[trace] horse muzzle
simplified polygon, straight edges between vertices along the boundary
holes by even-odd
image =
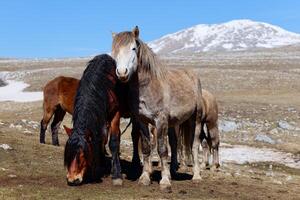
[[[124,77],[119,77],[119,79],[120,81],[125,83],[128,82],[129,78],[128,76]]]
[[[70,186],[78,186],[82,184],[82,179],[78,178],[77,178],[73,180],[68,180],[67,178],[67,184]]]
[[[116,71],[116,74],[118,78],[121,82],[127,82],[129,79],[129,72],[127,68],[126,67],[124,72],[122,72],[124,71],[120,72],[117,67]]]

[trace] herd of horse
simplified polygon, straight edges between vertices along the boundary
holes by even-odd
[[[53,117],[51,128],[53,145],[59,145],[58,130],[66,112],[72,115],[73,129],[64,126],[69,136],[65,146],[64,159],[64,164],[67,169],[67,184],[72,185],[80,185],[86,177],[93,178],[103,169],[106,152],[105,146],[108,143],[112,158],[111,172],[113,185],[122,185],[122,177],[120,161],[120,117],[129,118],[132,123],[132,129],[131,133],[133,144],[133,150],[132,165],[140,165],[139,149],[141,147],[143,168],[142,173],[139,178],[139,184],[147,185],[151,183],[152,164],[151,153],[156,146],[160,160],[161,172],[160,189],[166,189],[171,187],[171,175],[177,172],[178,166],[177,152],[179,152],[180,166],[186,166],[187,158],[192,157],[193,173],[193,181],[201,181],[200,168],[209,166],[209,155],[213,154],[213,169],[219,169],[219,151],[218,108],[216,98],[209,92],[201,88],[200,75],[195,69],[166,68],[156,55],[139,37],[139,30],[136,26],[132,31],[121,32],[113,35],[112,52],[111,56],[105,54],[97,56],[90,60],[80,80],[74,78],[60,76],[47,83],[43,90],[44,94],[43,108],[44,114],[41,121],[40,138],[40,143],[45,143],[45,134],[48,124]],[[168,141],[171,148],[171,163],[169,168],[168,159]],[[199,161],[200,155],[200,143],[203,150],[203,157],[201,166]]]

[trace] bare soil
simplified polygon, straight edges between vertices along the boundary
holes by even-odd
[[[122,187],[112,187],[110,176],[102,178],[102,182],[85,184],[78,187],[67,186],[65,178],[66,174],[63,164],[63,157],[64,145],[67,137],[62,130],[59,136],[61,146],[57,147],[50,145],[51,134],[48,130],[45,145],[39,144],[39,124],[42,114],[42,101],[28,103],[0,102],[0,144],[7,144],[13,149],[7,150],[0,148],[0,199],[252,199],[300,199],[300,169],[290,168],[278,163],[270,163],[266,162],[238,164],[222,162],[221,172],[213,172],[209,170],[202,171],[203,180],[199,183],[193,183],[191,179],[191,168],[186,171],[179,170],[179,175],[172,180],[172,192],[160,191],[158,183],[160,176],[160,168],[156,165],[151,185],[147,187],[138,185],[139,169],[132,169],[130,164],[132,148],[130,136],[130,128],[122,137],[121,155],[124,178],[124,183]],[[170,56],[164,58],[166,63],[171,67],[197,67],[201,73],[202,86],[216,95],[219,104],[221,120],[231,120],[241,124],[248,123],[242,128],[228,132],[221,132],[222,143],[239,144],[252,146],[260,148],[267,147],[279,150],[300,157],[300,130],[285,130],[278,127],[278,121],[283,120],[296,127],[300,127],[300,50],[287,48],[285,52],[281,49],[259,52],[232,53]],[[47,81],[59,75],[65,75],[80,78],[88,58],[78,59],[46,60],[29,61],[1,60],[0,71],[8,71],[13,73],[16,80],[22,80],[31,85],[26,91],[40,91]],[[260,133],[270,137],[277,143],[273,144],[255,141],[255,136]],[[70,126],[72,120],[68,115],[62,123]],[[273,128],[278,131],[272,133]]]

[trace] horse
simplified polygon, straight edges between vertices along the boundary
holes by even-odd
[[[218,106],[217,101],[214,95],[208,91],[202,88],[203,107],[202,128],[200,135],[201,144],[203,151],[203,155],[202,162],[200,166],[203,169],[209,169],[209,157],[212,152],[213,155],[213,162],[212,170],[216,171],[220,168],[219,157],[219,153],[220,137],[218,127]],[[176,171],[179,166],[177,158],[177,152],[178,152],[180,164],[180,167],[186,169],[190,158],[193,139],[193,135],[188,133],[194,130],[194,123],[187,121],[181,125],[173,128],[169,128],[168,132],[169,144],[171,148],[171,168],[170,170],[171,174],[175,175]],[[156,146],[156,130],[154,126],[149,125],[150,133],[152,134],[152,138],[151,142],[152,150],[154,150]],[[133,137],[140,137],[140,135],[136,135]],[[206,131],[203,129],[206,125]]]
[[[74,110],[72,119],[73,123],[73,127],[72,132],[65,145],[64,158],[64,164],[67,169],[67,184],[73,186],[82,184],[85,177],[98,175],[99,167],[104,158],[104,152],[105,144],[109,136],[109,147],[112,154],[112,177],[113,185],[122,185],[122,177],[119,157],[120,135],[119,127],[122,108],[119,100],[118,93],[118,80],[115,73],[116,66],[115,61],[108,55],[104,54],[95,57],[89,61],[80,81],[77,91],[74,104]]]
[[[218,128],[218,105],[215,96],[208,91],[206,90],[202,90],[204,114],[202,122],[202,128],[200,136],[200,138],[203,150],[203,157],[202,168],[207,168],[209,165],[209,156],[212,151],[213,157],[213,164],[212,169],[217,171],[220,166],[219,159],[219,154],[220,136]],[[205,134],[204,127],[204,123],[205,124],[207,130]]]
[[[159,183],[162,190],[171,188],[170,174],[169,167],[167,163],[167,137],[168,127],[173,127],[181,124],[187,120],[191,120],[195,122],[195,128],[193,146],[193,180],[198,182],[201,178],[200,173],[200,168],[198,158],[198,151],[200,144],[200,139],[202,111],[202,100],[201,83],[198,74],[184,69],[166,69],[157,57],[155,53],[139,38],[139,30],[137,26],[131,31],[121,32],[113,35],[112,52],[112,57],[117,61],[116,74],[118,79],[129,84],[130,111],[141,123],[146,124],[150,123],[157,129],[157,149],[161,160],[162,170],[162,177]],[[139,179],[139,184],[148,185],[151,183],[150,176],[152,169],[150,161],[150,150],[143,152],[144,165],[142,174]],[[142,145],[142,149],[147,148]]]
[[[40,137],[40,143],[45,143],[45,134],[48,124],[53,116],[54,114],[54,118],[51,124],[52,138],[52,145],[59,145],[58,134],[58,130],[63,119],[66,113],[73,115],[75,97],[78,86],[80,80],[72,77],[59,76],[48,82],[45,86],[43,90],[44,97],[43,104],[43,119],[41,120]],[[133,166],[135,167],[140,165],[140,160],[137,147],[140,133],[139,130],[140,126],[137,124],[135,120],[132,120],[132,130],[131,134],[134,147],[132,162]],[[122,112],[120,117],[128,118],[130,114],[126,112]],[[70,137],[71,129],[65,126],[64,127],[66,132]],[[142,131],[147,131],[146,129]]]
[[[218,127],[218,105],[215,96],[208,91],[202,88],[203,108],[202,127],[200,135],[201,144],[203,151],[203,157],[201,167],[203,169],[209,169],[209,158],[211,151],[213,155],[213,163],[212,170],[218,170],[220,166],[219,159],[219,151],[220,137]],[[178,143],[178,149],[180,160],[181,166],[185,168],[187,166],[186,161],[189,157],[191,155],[192,139],[190,134],[184,134],[188,132],[187,129],[183,134],[179,134],[178,132],[182,131],[181,129],[177,129],[177,133],[176,135],[178,140],[177,145]],[[186,126],[193,130],[195,124],[190,124]],[[206,125],[206,131],[203,129]]]
[[[66,113],[73,114],[74,101],[79,83],[78,79],[70,77],[59,76],[48,82],[43,89],[43,97],[44,95],[43,104],[43,117],[40,123],[40,143],[45,143],[45,134],[48,124],[53,116],[54,114],[54,118],[51,124],[52,140],[52,145],[59,145],[58,135],[58,131],[61,123]]]

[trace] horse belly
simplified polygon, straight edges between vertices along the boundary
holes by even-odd
[[[171,127],[178,125],[182,123],[188,119],[194,114],[195,110],[195,106],[185,105],[180,105],[172,108],[170,108],[169,125]]]
[[[195,111],[197,107],[197,104],[198,96],[194,88],[181,84],[177,84],[176,87],[171,87],[170,97],[168,105],[170,114],[169,119],[170,117],[170,124],[175,125],[180,124],[188,119]],[[190,85],[192,85],[191,82]]]

